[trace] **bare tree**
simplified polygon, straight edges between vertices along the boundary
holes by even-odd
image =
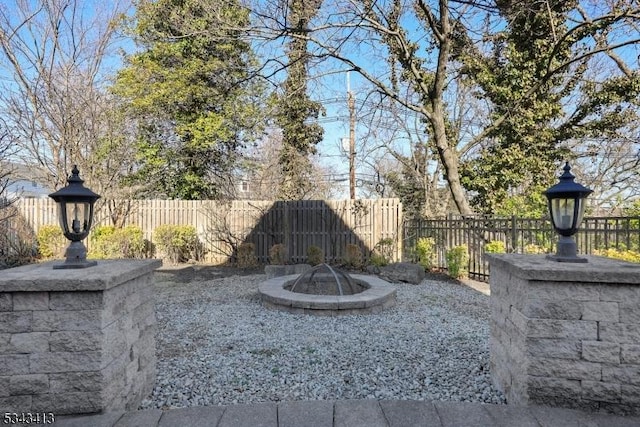
[[[0,6],[0,73],[3,77],[0,87],[0,107],[5,118],[7,129],[15,138],[15,143],[19,150],[16,157],[30,166],[44,170],[50,186],[55,189],[64,185],[73,164],[77,164],[88,186],[102,195],[104,200],[129,196],[132,189],[123,189],[122,178],[130,172],[134,155],[126,135],[130,132],[107,89],[109,74],[116,61],[114,41],[117,36],[117,23],[130,4],[128,0],[116,0],[108,2],[77,0],[4,1]]]
[[[282,190],[280,185],[285,178],[286,173],[280,166],[281,153],[285,148],[281,134],[274,129],[266,134],[262,141],[244,153],[243,179],[247,186],[247,191],[241,194],[243,198],[254,200],[279,200]],[[332,175],[331,169],[321,166],[312,155],[300,155],[298,156],[290,156],[289,163],[296,169],[297,177],[306,185],[300,185],[297,191],[298,199],[331,199],[335,194],[335,189],[328,178]]]
[[[8,131],[2,120],[0,120],[0,269],[16,266],[32,262],[35,256],[34,247],[35,237],[33,231],[19,213],[14,203],[18,197],[14,194],[9,194],[8,190],[14,176],[13,177],[14,168],[11,160],[16,151],[12,136]]]
[[[208,226],[204,231],[205,237],[205,241],[209,246],[214,254],[225,256],[229,262],[236,263],[238,260],[238,248],[247,240],[256,224],[258,224],[272,206],[268,203],[260,203],[245,205],[243,214],[252,219],[246,223],[244,227],[240,227],[233,217],[238,214],[238,210],[234,209],[234,202],[230,200],[223,200],[219,201],[209,201],[204,204],[201,212],[207,219]],[[266,232],[273,238],[277,230],[269,228]]]
[[[460,181],[457,141],[450,141],[448,117],[446,111],[446,94],[452,71],[450,61],[455,33],[459,30],[459,25],[451,13],[447,1],[442,1],[434,8],[422,1],[407,4],[397,1],[386,3],[354,0],[338,1],[330,3],[325,1],[323,11],[304,34],[290,34],[291,36],[305,38],[309,44],[311,54],[318,58],[336,60],[339,68],[344,71],[355,71],[368,80],[377,93],[420,115],[427,122],[421,133],[427,134],[446,176],[453,199],[462,213],[471,213],[472,211]],[[413,5],[425,29],[415,34],[426,45],[425,49],[432,52],[428,61],[420,57],[416,43],[401,25],[401,20],[410,10]],[[282,16],[282,12],[266,14],[257,11],[258,19],[278,32],[287,31],[278,19],[269,19],[269,16]],[[401,76],[406,84],[400,84]]]
[[[589,144],[584,144],[576,149],[577,158],[576,167],[576,174],[581,183],[594,190],[588,201],[591,210],[599,215],[608,214],[619,214],[621,209],[634,200],[640,199],[640,140],[634,139],[621,138],[604,145],[599,141],[593,141]]]
[[[8,198],[7,190],[12,169],[11,165],[8,160],[12,151],[10,143],[10,136],[6,129],[7,128],[0,128],[0,211],[10,205],[12,201]],[[2,216],[0,216],[0,221],[2,221]]]
[[[571,94],[584,88],[581,71],[597,58],[609,60],[609,67],[619,68],[618,74],[628,71],[637,74],[637,68],[631,65],[638,55],[633,53],[640,41],[637,25],[640,19],[640,9],[636,1],[616,0],[597,7],[590,1],[568,2],[563,10],[568,21],[566,26],[552,24],[550,58],[546,71],[527,83],[521,97],[513,97],[513,104],[497,109],[490,99],[479,96],[469,104],[463,102],[469,94],[479,95],[479,86],[463,70],[461,55],[465,49],[475,46],[476,59],[491,60],[494,49],[499,50],[505,26],[515,17],[539,12],[541,3],[561,9],[558,2],[536,2],[535,7],[516,2],[500,2],[500,8],[494,2],[451,0],[374,1],[368,0],[335,0],[324,2],[321,10],[303,35],[288,32],[280,2],[266,2],[266,8],[254,10],[260,34],[270,34],[275,38],[280,34],[304,38],[308,44],[310,54],[318,61],[329,61],[321,70],[325,73],[355,71],[368,81],[373,92],[384,101],[390,100],[417,115],[422,123],[419,136],[438,162],[439,175],[445,178],[452,199],[461,215],[473,213],[468,194],[462,184],[461,165],[463,159],[482,155],[482,148],[493,143],[492,135],[526,105],[532,94],[544,92],[551,81],[562,81],[555,88],[569,93],[561,101],[568,102]],[[550,124],[560,133],[578,125],[582,108],[564,103],[568,116],[564,122]],[[273,60],[275,70],[282,61]],[[565,57],[558,54],[568,52],[572,53]]]
[[[440,217],[455,209],[451,202],[451,196],[442,177],[442,169],[437,157],[423,131],[424,124],[418,115],[399,106],[389,99],[372,94],[361,106],[359,115],[365,132],[360,136],[359,163],[367,165],[375,175],[375,183],[383,185],[384,197],[399,197],[402,201],[406,217]],[[377,103],[372,100],[379,97]]]

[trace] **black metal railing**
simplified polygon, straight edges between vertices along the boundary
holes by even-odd
[[[476,216],[472,217],[449,216],[445,219],[431,219],[413,220],[405,222],[403,232],[404,259],[416,260],[414,249],[418,240],[424,237],[433,238],[435,243],[434,264],[437,269],[446,270],[446,252],[455,246],[467,245],[469,258],[469,277],[478,280],[487,281],[489,276],[489,267],[485,255],[487,242],[501,241],[507,253],[547,253],[555,251],[556,235],[548,218],[520,218],[516,217],[506,218]],[[575,237],[579,254],[592,254],[598,250],[612,249],[640,251],[640,217],[592,217],[583,219],[580,229]]]

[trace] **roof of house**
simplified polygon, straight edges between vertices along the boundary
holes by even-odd
[[[23,164],[8,162],[0,162],[0,177],[8,171],[9,182],[5,190],[10,196],[19,197],[45,197],[53,191],[47,183],[46,175],[40,168],[36,168]]]

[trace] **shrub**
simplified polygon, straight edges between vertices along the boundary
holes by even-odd
[[[174,263],[184,262],[191,259],[196,260],[201,260],[203,253],[202,245],[198,238],[195,227],[186,225],[163,225],[156,228],[153,233],[154,239],[158,249],[170,262]]]
[[[274,265],[281,265],[286,264],[288,260],[287,253],[287,249],[284,244],[280,243],[281,244],[275,244],[269,249],[269,253],[270,263]]]
[[[134,225],[130,225],[122,228],[117,228],[113,226],[98,226],[94,228],[91,236],[88,257],[98,259],[137,258],[143,258],[152,256],[152,247],[150,242],[144,238],[143,233],[140,227]]]
[[[318,265],[324,263],[324,254],[323,250],[319,247],[314,245],[312,245],[307,248],[307,262],[313,266]]]
[[[32,238],[30,241],[29,239],[25,240],[20,235],[15,238],[6,240],[2,237],[0,237],[0,269],[16,267],[33,263],[37,258],[37,249]]]
[[[394,240],[390,238],[383,238],[375,245],[372,253],[370,258],[377,258],[371,262],[374,265],[381,266],[386,265],[390,262],[393,257],[394,248],[395,244]]]
[[[434,267],[436,250],[435,243],[435,239],[431,237],[424,237],[419,239],[416,243],[415,249],[415,253],[417,257],[418,262],[426,271],[430,270]]]
[[[640,263],[640,253],[635,251],[629,250],[620,250],[612,248],[607,249],[594,251],[594,255],[604,256],[605,257],[612,258],[635,263]]]
[[[461,245],[452,248],[446,252],[447,269],[450,276],[457,279],[466,277],[468,273],[468,249],[466,245]]]
[[[116,228],[113,226],[97,226],[93,228],[90,241],[88,257],[98,259],[123,258],[124,256],[119,253],[119,247],[118,243],[113,236],[116,232]]]
[[[485,245],[485,252],[488,253],[505,253],[506,251],[506,246],[504,242],[502,241],[496,240],[492,240],[494,241],[491,241]]]
[[[382,267],[388,265],[388,260],[382,255],[378,253],[372,251],[369,261],[370,264],[377,267]]]
[[[37,254],[36,236],[30,226],[16,214],[12,221],[6,221],[6,218],[0,218],[0,269],[6,268],[10,268],[32,263],[36,260]],[[13,207],[8,208],[13,210]]]
[[[349,267],[356,268],[361,268],[363,260],[362,259],[362,252],[359,246],[355,244],[347,244],[345,249],[345,253],[343,259],[344,264]]]
[[[248,242],[239,245],[237,252],[237,266],[240,268],[249,268],[257,266],[257,259],[255,255],[255,244]]]
[[[536,244],[529,244],[524,247],[523,253],[528,254],[542,254],[550,252],[544,247]]]
[[[63,258],[65,250],[68,244],[68,240],[64,236],[61,228],[57,225],[44,225],[39,228],[37,234],[38,250],[40,255],[45,259],[52,258]]]

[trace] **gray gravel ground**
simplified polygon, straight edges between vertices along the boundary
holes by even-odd
[[[151,396],[142,402],[141,409],[296,400],[381,399],[440,400],[504,403],[504,396],[492,387],[488,370],[489,360],[488,339],[489,297],[460,284],[448,281],[424,280],[420,285],[392,284],[397,290],[397,305],[379,314],[321,317],[286,313],[262,308],[257,290],[264,274],[198,279],[185,283],[162,281],[157,284],[157,381]]]

